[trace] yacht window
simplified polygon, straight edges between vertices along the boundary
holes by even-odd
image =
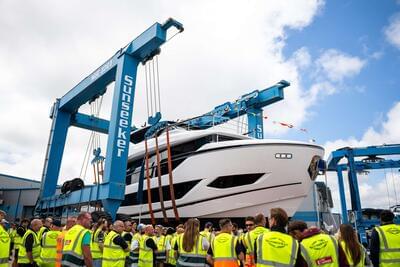
[[[253,174],[243,174],[237,175],[221,176],[216,179],[208,185],[208,187],[221,188],[221,189],[226,188],[230,188],[240,186],[247,185],[255,183],[258,179],[264,175],[264,173],[255,173]]]
[[[237,140],[241,140],[240,138],[228,136],[220,135],[213,134],[181,144],[177,145],[171,147],[172,163],[172,170],[179,166],[184,160],[191,155],[205,144],[215,142],[219,142]],[[126,184],[130,184],[137,183],[139,180],[141,167],[142,165],[143,159],[139,159],[128,163],[127,173],[126,178]],[[165,175],[169,173],[168,172],[167,151],[163,150],[164,151],[160,151],[161,175]],[[157,173],[156,154],[149,155],[150,178],[157,177]]]
[[[179,199],[183,197],[185,195],[195,186],[202,180],[200,178],[199,180],[195,180],[181,183],[174,184],[173,187],[174,187],[175,199]],[[125,198],[121,205],[122,206],[138,205],[137,198],[137,193],[132,193],[125,195]],[[168,201],[171,200],[169,185],[164,185],[163,187],[162,185],[163,199],[164,201]],[[151,197],[152,203],[156,203],[160,201],[159,198],[158,187],[156,188],[152,188],[151,191]],[[143,190],[143,204],[144,204],[148,203],[147,190]]]

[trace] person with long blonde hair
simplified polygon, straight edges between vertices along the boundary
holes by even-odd
[[[179,235],[175,247],[178,255],[177,260],[176,267],[184,267],[188,266],[195,267],[200,266],[198,267],[206,266],[206,259],[207,251],[209,247],[209,243],[206,237],[200,234],[200,223],[198,219],[193,218],[188,220],[185,224],[185,229],[183,234]]]

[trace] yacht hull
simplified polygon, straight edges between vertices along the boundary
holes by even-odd
[[[286,210],[289,216],[293,215],[307,195],[313,183],[308,170],[313,157],[317,156],[323,158],[324,149],[316,145],[303,143],[263,140],[240,140],[207,144],[189,156],[173,170],[173,181],[175,185],[196,181],[195,185],[176,199],[176,204],[180,218],[196,217],[201,218],[219,218],[223,217],[238,218],[254,215],[259,212],[268,215],[270,208],[280,207]],[[126,186],[126,199],[118,212],[126,214],[136,218],[150,218],[149,203],[138,204],[133,200],[128,200],[138,191],[138,182]],[[167,217],[174,218],[174,214],[171,200],[166,195],[164,204]],[[156,218],[163,218],[160,202],[153,202],[152,209]],[[154,176],[151,180],[151,186],[153,190],[158,188],[158,179]],[[162,176],[162,184],[166,189],[168,186],[168,174]],[[147,194],[146,180],[143,189],[143,195]]]

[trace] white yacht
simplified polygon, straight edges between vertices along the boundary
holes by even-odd
[[[316,162],[323,157],[324,149],[320,146],[309,143],[281,140],[264,139],[260,140],[237,134],[220,131],[213,129],[188,131],[180,126],[170,129],[170,143],[172,158],[172,167],[173,185],[178,213],[181,218],[199,217],[198,218],[244,217],[261,212],[267,214],[271,207],[282,207],[292,216],[309,192],[317,175]],[[131,147],[129,156],[126,183],[126,196],[118,212],[126,214],[133,217],[150,218],[146,181],[146,171],[144,176],[142,204],[138,202],[137,194],[139,186],[139,179],[145,156],[145,142],[139,142]],[[167,150],[166,133],[164,132],[157,138],[161,161],[161,175],[164,209],[168,218],[174,218],[174,211],[171,199],[167,161]],[[155,139],[148,139],[147,145],[148,149],[151,190],[151,200],[154,217],[158,219],[163,218],[162,207],[159,195]]]

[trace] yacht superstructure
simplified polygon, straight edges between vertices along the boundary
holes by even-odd
[[[240,135],[211,129],[187,131],[183,128],[178,127],[171,131],[172,173],[176,204],[180,217],[187,218],[191,217],[208,218],[235,217],[243,217],[260,212],[266,212],[273,207],[282,207],[287,211],[289,216],[293,215],[309,191],[316,176],[313,169],[314,161],[323,157],[324,149],[318,145],[292,141],[267,139],[255,139]],[[138,183],[145,154],[145,146],[142,142],[132,146],[128,162],[126,193],[125,198],[118,212],[127,214],[134,217],[150,218],[150,212],[148,204],[147,189],[146,182],[143,186],[143,200],[141,205],[137,200]],[[166,138],[164,133],[158,137],[158,145],[161,161],[161,176],[164,207],[168,218],[174,217],[173,208],[169,188],[167,161]],[[154,138],[147,141],[149,160],[152,208],[155,218],[162,218],[162,210],[158,192],[157,165]]]

